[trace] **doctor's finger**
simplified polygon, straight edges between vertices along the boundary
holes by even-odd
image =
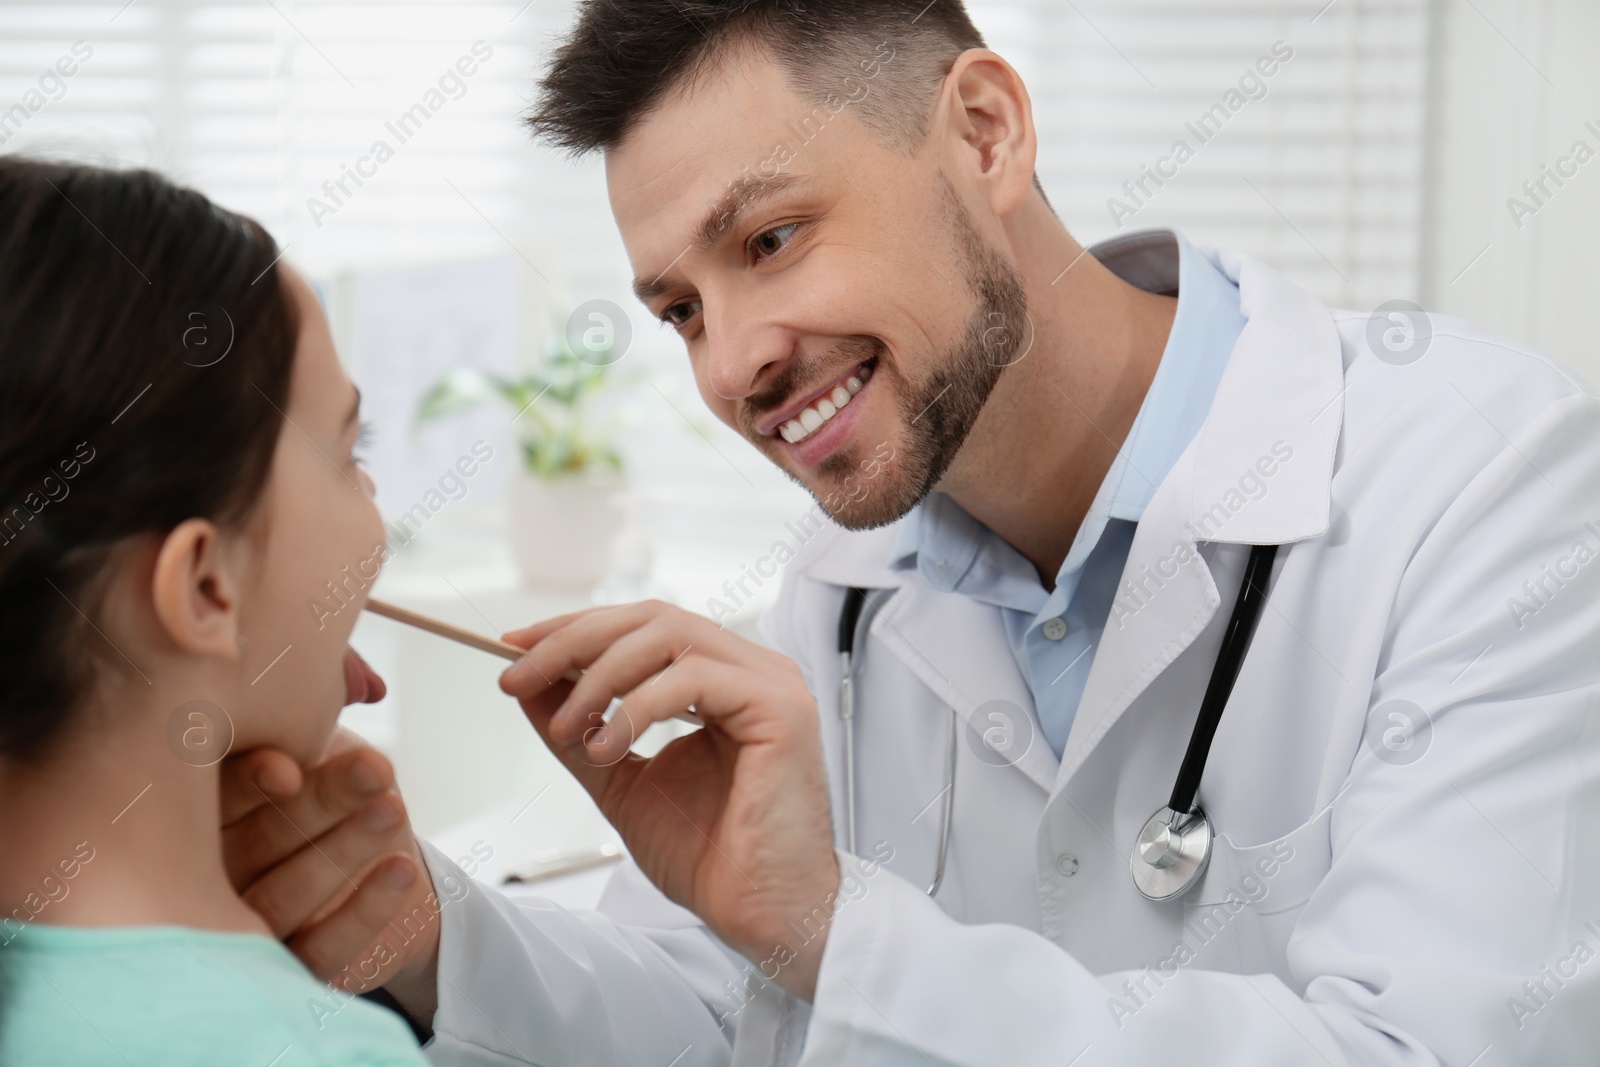
[[[269,748],[258,748],[230,756],[222,762],[220,779],[221,821],[225,828],[272,802],[281,803],[294,797],[305,785],[306,773],[294,759],[281,751]],[[393,784],[392,775],[385,762],[359,734],[342,725],[337,724],[316,765],[328,765],[336,758],[355,750],[373,750],[375,762],[369,765],[372,775],[387,782],[381,788],[387,788]],[[353,763],[344,763],[341,767],[349,768]]]
[[[619,710],[603,728],[586,728],[579,745],[582,759],[595,766],[610,767],[626,757],[630,747],[651,726],[671,719],[693,704],[708,723],[713,723],[738,744],[758,737],[760,730],[751,712],[755,705],[735,695],[750,686],[751,674],[741,667],[694,655],[685,656],[671,671],[662,672],[623,696]]]
[[[353,894],[331,915],[296,934],[286,945],[321,981],[335,982],[355,993],[374,987],[393,975],[381,973],[373,948],[384,937],[389,925],[399,916],[412,910],[411,894],[421,874],[416,860],[407,854],[385,858],[370,871]],[[348,969],[352,974],[341,976]]]
[[[636,620],[667,612],[682,610],[657,598],[640,601],[598,606],[567,613],[503,633],[501,639],[524,648],[531,647],[551,634],[581,620],[610,616],[625,615]]]
[[[303,774],[298,764],[286,754],[273,749],[261,748],[231,756],[223,761],[220,778],[221,821],[225,827],[267,804],[269,799],[287,799],[299,791],[303,784]]]
[[[562,682],[557,688],[528,697],[519,698],[519,704],[528,720],[548,749],[598,802],[610,784],[618,759],[602,765],[591,759],[584,747],[581,734],[572,742],[553,737],[550,728],[550,721],[570,685]]]
[[[727,659],[753,662],[766,650],[699,614],[658,600],[645,600],[638,603],[581,611],[506,635],[511,644],[522,645],[527,641],[542,654],[570,653],[577,646],[584,646],[590,660],[623,634],[651,625],[690,635],[697,645]],[[578,663],[570,659],[562,664],[563,670],[586,665],[578,656]]]
[[[529,695],[573,670],[588,670],[610,646],[629,634],[645,627],[674,624],[687,630],[698,617],[658,602],[645,602],[616,608],[607,612],[583,615],[546,636],[531,648],[526,655],[501,676],[501,689],[518,697]],[[710,620],[700,620],[708,626]]]
[[[592,668],[605,651],[633,635],[640,635],[671,649],[673,657],[690,647],[705,656],[753,667],[765,662],[770,653],[752,642],[717,625],[707,617],[673,605],[650,601],[630,606],[638,610],[579,619],[548,636],[543,646],[553,654],[569,656],[563,667]]]
[[[383,755],[366,746],[339,753],[308,771],[303,788],[289,797],[277,798],[251,787],[263,802],[252,811],[224,829],[224,862],[236,887],[254,881],[261,873],[365,809],[394,785],[393,767]]]
[[[241,898],[266,921],[276,937],[286,937],[353,891],[362,873],[385,854],[405,851],[412,839],[400,798],[393,793],[380,797],[367,809],[314,841],[303,841],[301,849],[242,890]]]
[[[502,673],[499,684],[502,691],[520,698],[530,696],[556,683],[570,672],[587,666],[588,659],[580,660],[572,652],[576,643],[584,643],[584,635],[608,635],[612,638],[640,626],[652,616],[644,605],[630,604],[587,612],[577,613],[506,635],[509,642],[528,649],[523,655]],[[597,644],[597,638],[589,636],[585,646]],[[598,641],[603,648],[605,637]]]
[[[549,635],[582,619],[609,614],[628,613],[637,616],[645,616],[668,606],[662,600],[639,600],[621,605],[606,605],[599,608],[585,608],[580,611],[573,611],[526,625],[520,629],[501,633],[501,639],[521,648],[532,648]]]
[[[673,625],[668,616],[660,616],[644,625],[609,642],[584,672],[551,725],[554,735],[565,742],[579,741],[583,734],[601,724],[599,720],[613,699],[671,670],[692,650],[704,657],[690,634]]]

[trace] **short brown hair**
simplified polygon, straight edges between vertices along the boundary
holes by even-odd
[[[540,83],[538,102],[526,121],[537,136],[576,155],[613,148],[672,91],[705,73],[734,47],[754,45],[770,53],[800,96],[818,103],[840,94],[848,79],[872,70],[873,87],[855,106],[860,121],[893,143],[910,150],[923,140],[932,93],[962,52],[985,45],[960,0],[584,0],[575,25],[557,48]]]

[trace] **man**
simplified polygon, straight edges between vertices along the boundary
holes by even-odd
[[[1084,252],[1054,215],[1033,176],[1036,141],[1027,90],[953,2],[612,0],[586,5],[545,79],[532,127],[558,146],[604,153],[609,196],[644,304],[682,335],[706,405],[817,497],[834,522],[791,561],[761,649],[687,612],[651,603],[580,614],[507,635],[532,651],[501,683],[617,827],[632,853],[595,915],[515,906],[426,850],[435,896],[401,910],[440,918],[418,936],[391,938],[370,975],[432,1040],[436,1063],[1456,1064],[1593,1062],[1600,963],[1600,870],[1587,829],[1600,814],[1600,584],[1600,404],[1591,388],[1543,358],[1443,317],[1330,312],[1260,262],[1155,232]],[[1278,546],[1258,588],[1270,591],[1200,779],[1198,797],[1218,836],[1186,896],[1148,900],[1129,873],[1172,858],[1141,828],[1172,791],[1253,545]],[[371,957],[391,900],[369,886],[321,925],[302,921],[334,888],[316,880],[258,809],[234,826],[243,880],[323,974]],[[311,832],[340,833],[360,806],[330,763],[297,796]],[[691,705],[710,725],[646,760],[624,754],[640,730]],[[847,718],[838,622],[850,588],[863,590]],[[345,832],[355,866],[394,849]],[[380,773],[362,751],[336,758]]]

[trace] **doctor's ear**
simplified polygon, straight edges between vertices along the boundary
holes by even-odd
[[[1037,140],[1028,92],[1016,70],[999,55],[986,49],[968,49],[957,58],[945,80],[934,122],[947,121],[968,178],[978,187],[997,216],[1005,217],[1023,205],[1032,187],[1037,148]]]
[[[167,636],[184,652],[233,659],[238,657],[239,615],[242,555],[229,537],[225,537],[212,521],[190,518],[173,529],[159,545],[151,577],[152,608]]]

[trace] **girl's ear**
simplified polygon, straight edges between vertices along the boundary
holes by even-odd
[[[206,519],[189,519],[175,527],[160,544],[152,574],[152,601],[155,615],[170,638],[181,650],[233,660],[238,656],[240,578],[235,555],[229,551],[216,526]]]

